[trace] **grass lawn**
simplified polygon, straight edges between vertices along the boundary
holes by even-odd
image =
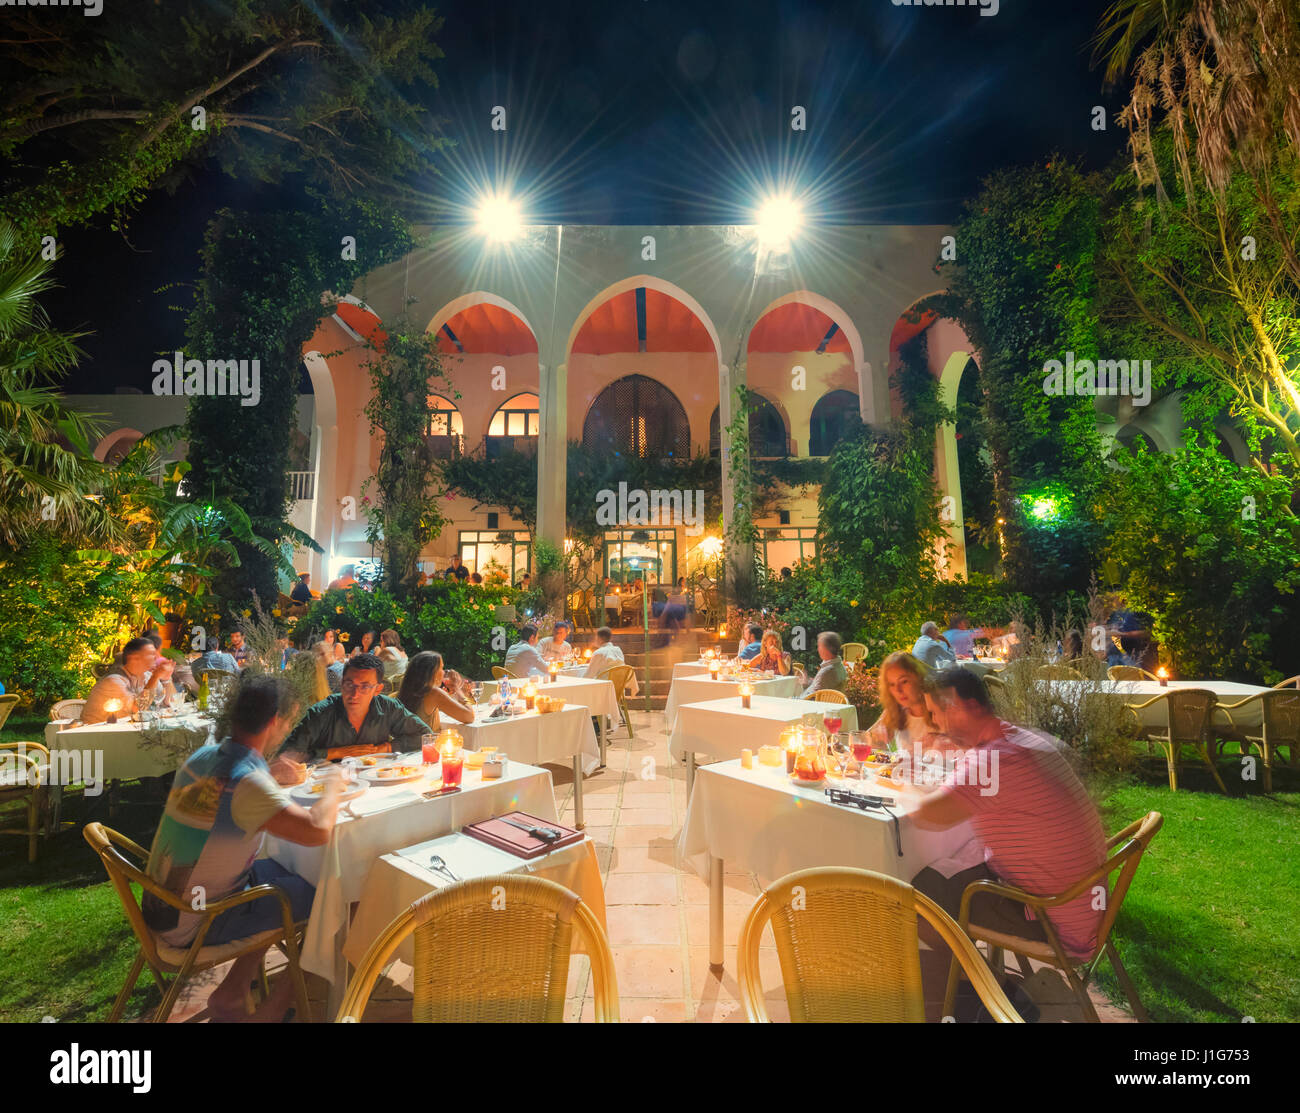
[[[1162,768],[1147,766],[1134,781],[1108,791],[1102,800],[1106,830],[1113,831],[1153,809],[1165,815],[1164,825],[1143,860],[1116,927],[1116,945],[1154,1021],[1174,1021],[1300,1021],[1300,940],[1295,929],[1300,912],[1300,778],[1284,769],[1275,775],[1275,794],[1221,795],[1207,776],[1188,768],[1175,795],[1168,791]],[[38,1021],[46,1015],[62,1021],[104,1020],[134,958],[136,944],[98,861],[75,829],[42,846],[37,864],[27,865],[24,841],[7,836],[0,844],[0,1021]],[[124,787],[125,804],[113,826],[148,847],[162,804],[135,785]],[[89,805],[95,818],[106,819],[106,797],[88,801],[74,795],[65,803],[64,817],[84,821]],[[138,1016],[159,1000],[147,971],[128,1005],[127,1016]],[[10,719],[0,739],[41,738],[41,721]],[[1124,1000],[1104,959],[1098,977],[1116,1001]]]

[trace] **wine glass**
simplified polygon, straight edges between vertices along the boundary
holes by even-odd
[[[471,695],[475,705],[480,703],[484,687],[483,682],[475,681],[470,684]]]
[[[859,782],[866,778],[866,766],[872,754],[872,747],[869,731],[858,730],[851,733],[853,757],[859,763]]]
[[[826,712],[823,718],[823,722],[828,734],[833,738],[838,735],[843,722],[841,713],[837,712]]]
[[[848,766],[852,755],[852,750],[848,740],[848,736],[837,733],[831,735],[830,747],[838,768],[841,780],[846,779]]]

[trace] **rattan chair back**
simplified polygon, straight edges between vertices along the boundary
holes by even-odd
[[[833,689],[821,689],[811,695],[810,699],[816,702],[839,704],[843,705],[848,704],[849,701],[844,693]]]

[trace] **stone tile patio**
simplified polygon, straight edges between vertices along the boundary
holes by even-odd
[[[675,844],[686,814],[684,767],[669,760],[663,712],[634,712],[635,738],[621,728],[610,740],[607,767],[585,781],[584,804],[588,832],[596,844],[605,886],[608,931],[618,982],[620,1020],[627,1022],[745,1022],[736,979],[735,946],[743,918],[760,891],[755,877],[728,869],[725,875],[726,959],[722,974],[711,971],[708,960],[708,891],[706,883],[679,861]],[[1060,974],[1044,967],[1023,986],[1041,1010],[1041,1022],[1081,1021],[1082,1014]],[[410,1020],[410,969],[398,962],[376,988],[366,1015],[367,1022]],[[776,952],[769,933],[759,961],[771,1019],[789,1020]],[[566,1020],[594,1020],[588,961],[578,956],[570,972]],[[948,955],[924,951],[923,966],[929,1019],[938,1020]],[[172,1016],[176,1022],[201,1015],[207,995],[225,971],[219,970],[193,982]],[[557,804],[562,822],[573,822],[571,771],[553,766]],[[1132,1021],[1132,1016],[1093,990],[1092,999],[1103,1021]],[[325,1018],[325,982],[308,976],[315,1020]]]

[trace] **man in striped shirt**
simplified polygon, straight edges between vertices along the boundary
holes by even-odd
[[[963,751],[956,767],[912,815],[913,823],[925,829],[944,829],[969,819],[983,850],[983,862],[953,872],[931,867],[920,872],[912,883],[956,918],[965,886],[978,879],[999,880],[1038,896],[1056,896],[1099,868],[1105,859],[1105,840],[1097,809],[1063,755],[1060,741],[999,719],[978,676],[961,668],[935,672],[926,677],[926,700],[939,728]],[[1072,958],[1088,956],[1095,947],[1106,896],[1090,890],[1048,914],[1062,944]],[[1043,928],[1022,905],[1007,898],[978,895],[971,904],[971,922],[1029,939],[1044,940]]]

